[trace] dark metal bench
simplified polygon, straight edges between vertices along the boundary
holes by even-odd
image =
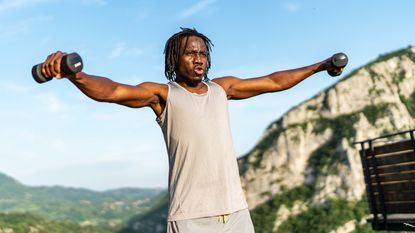
[[[369,208],[373,218],[367,220],[371,223],[374,230],[413,231],[415,231],[415,144],[414,135],[415,129],[411,130],[354,143],[360,144],[361,148],[360,152],[366,186]],[[409,136],[408,139],[403,139],[390,143],[383,143],[379,145],[383,140],[397,136]]]

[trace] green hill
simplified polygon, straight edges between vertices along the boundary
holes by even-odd
[[[113,233],[115,230],[108,227],[92,226],[82,226],[78,224],[69,222],[64,222],[52,221],[38,215],[26,213],[22,213],[4,214],[0,213],[0,233],[10,233],[8,232],[17,233],[36,233],[34,232],[41,233]]]
[[[156,233],[163,233],[167,231],[166,227],[168,208],[168,195],[165,195],[165,197],[161,199],[156,207],[147,213],[135,216],[130,219],[125,227],[121,229],[118,233],[149,233],[147,232]]]
[[[0,184],[1,184],[0,188],[2,192],[1,194],[8,193],[12,191],[20,191],[25,188],[24,185],[23,185],[11,177],[4,174],[0,173]]]
[[[52,220],[63,221],[70,221],[76,223],[84,223],[97,224],[105,226],[119,226],[132,217],[149,211],[153,209],[165,192],[163,189],[148,189],[128,188],[112,190],[101,192],[78,188],[69,188],[57,186],[51,187],[34,187],[26,186],[6,175],[0,173],[0,212],[6,213],[23,212],[37,213]]]

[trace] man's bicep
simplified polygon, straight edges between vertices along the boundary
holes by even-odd
[[[229,99],[243,99],[248,98],[259,95],[264,93],[271,92],[279,87],[275,87],[275,83],[273,82],[265,76],[261,77],[246,79],[242,79],[237,77],[233,77],[229,76],[230,77],[225,77],[212,80],[216,82],[224,88],[226,92]]]
[[[146,82],[135,86],[127,85],[119,85],[116,90],[114,99],[116,103],[130,107],[137,108],[143,107],[150,106],[159,102],[160,102],[159,96],[161,85],[153,83]]]

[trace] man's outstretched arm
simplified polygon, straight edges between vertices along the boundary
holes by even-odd
[[[160,92],[159,90],[163,84],[149,82],[145,82],[135,86],[118,83],[104,77],[89,75],[83,72],[81,72],[67,77],[74,85],[90,98],[100,102],[106,102],[115,103],[135,108],[149,106],[160,101],[158,97]]]
[[[135,86],[118,83],[104,77],[89,75],[83,72],[80,72],[73,75],[70,75],[66,77],[79,89],[87,96],[97,101],[115,103],[130,107],[137,108],[148,106],[152,108],[158,116],[161,113],[165,98],[162,98],[167,94],[167,89],[166,85],[157,83],[147,82]],[[59,51],[48,56],[42,66],[42,73],[48,77],[62,77],[63,75],[60,69],[60,59],[66,54]]]
[[[218,78],[211,80],[222,86],[225,90],[229,99],[244,99],[266,93],[281,91],[292,87],[308,77],[318,72],[325,70],[332,70],[336,72],[340,71],[342,69],[331,66],[331,60],[330,58],[315,64],[295,69],[275,72],[264,76],[246,79],[242,79],[230,76]]]

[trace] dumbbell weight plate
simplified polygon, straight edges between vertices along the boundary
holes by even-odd
[[[335,53],[331,58],[331,63],[334,67],[339,68],[344,68],[347,64],[348,62],[348,58],[346,54],[342,53]],[[328,69],[328,74],[333,77],[341,75],[342,71],[341,69],[339,72],[335,72],[331,70],[329,71]]]
[[[68,54],[63,57],[62,56],[61,67],[63,73],[68,75],[77,73],[83,70],[83,62],[81,57],[76,53],[71,53],[69,54]]]
[[[341,68],[346,66],[348,62],[348,58],[346,54],[342,53],[337,53],[332,56],[332,61],[331,61],[333,65],[334,66],[338,68]]]
[[[49,81],[53,79],[53,77],[45,77],[42,73],[42,63],[37,65],[36,65],[32,67],[32,76],[37,83],[41,84]]]
[[[82,71],[83,67],[83,65],[82,58],[76,53],[71,53],[62,57],[61,64],[61,70],[64,75],[69,75],[77,73]],[[39,83],[44,83],[53,79],[53,77],[46,77],[42,74],[41,69],[42,71],[42,63],[32,67],[32,75],[35,81]]]

